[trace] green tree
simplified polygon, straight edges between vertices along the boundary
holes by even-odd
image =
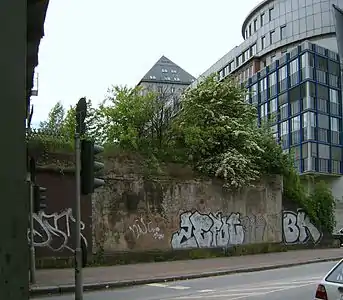
[[[148,146],[150,142],[148,137],[151,130],[153,116],[156,111],[156,99],[155,94],[148,92],[145,93],[140,87],[132,88],[114,86],[108,91],[108,95],[105,100],[100,106],[96,114],[98,135],[101,137],[103,143],[108,144],[116,144],[125,149],[140,150]]]
[[[97,141],[99,137],[97,133],[101,128],[97,123],[98,108],[94,107],[91,100],[87,99],[87,115],[85,120],[87,131],[87,136]],[[76,105],[70,106],[65,115],[65,117],[62,123],[61,129],[62,135],[66,137],[72,141],[74,138],[75,128],[76,124],[76,120],[75,115]]]
[[[62,129],[65,114],[65,110],[61,102],[59,100],[52,108],[49,113],[46,121],[40,122],[39,129],[43,132],[58,135],[61,133],[61,127]]]
[[[227,187],[238,188],[249,185],[264,173],[271,171],[275,173],[282,173],[284,161],[284,156],[280,147],[266,127],[258,127],[256,123],[257,113],[255,107],[245,102],[245,90],[239,87],[235,81],[230,79],[221,82],[213,75],[203,80],[196,88],[186,91],[182,100],[182,109],[173,122],[174,146],[169,148],[183,148],[186,159],[197,169],[209,175],[225,179]]]

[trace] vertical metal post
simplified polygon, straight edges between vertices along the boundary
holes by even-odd
[[[81,219],[81,215],[80,182],[81,167],[80,148],[80,136],[79,132],[75,132],[75,161],[76,193],[75,212],[76,216],[75,229],[75,285],[75,300],[83,300],[83,292],[82,271],[82,261],[81,238],[81,225],[80,227]]]
[[[34,221],[33,217],[34,211],[34,188],[32,182],[30,178],[29,183],[30,196],[29,203],[29,220],[30,224],[29,228],[30,232],[29,243],[30,241],[30,283],[35,285],[36,281],[36,274],[35,257],[34,236],[34,225],[33,227]]]

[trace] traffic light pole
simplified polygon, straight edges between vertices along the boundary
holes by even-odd
[[[75,229],[75,240],[76,238],[75,245],[75,300],[83,300],[83,293],[82,270],[82,261],[81,238],[81,195],[81,183],[80,178],[81,172],[80,137],[80,133],[76,129],[75,138],[75,155],[76,189],[76,195],[75,212],[76,216]]]
[[[31,179],[31,175],[30,174],[29,187],[30,192],[29,207],[29,220],[30,224],[29,229],[30,235],[29,239],[30,247],[30,280],[31,284],[35,284],[36,282],[36,274],[35,257],[34,236],[34,221],[33,217],[34,209],[33,210],[34,204],[34,192],[33,183]]]

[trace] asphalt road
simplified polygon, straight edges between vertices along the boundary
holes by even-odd
[[[317,283],[329,270],[335,264],[333,262],[304,265],[297,267],[287,268],[265,271],[207,278],[173,282],[174,283],[156,284],[151,284],[120,289],[95,292],[89,292],[84,294],[84,300],[155,300],[217,300],[221,299],[230,300],[243,299],[264,300],[307,299],[311,300],[313,298]],[[67,300],[74,299],[74,295],[64,295],[40,298],[46,300]]]

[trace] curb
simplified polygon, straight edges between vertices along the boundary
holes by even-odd
[[[157,278],[139,279],[135,280],[115,281],[84,284],[82,289],[85,291],[94,291],[119,288],[156,283],[163,283],[168,282],[203,278],[227,275],[233,274],[254,272],[285,268],[316,263],[338,261],[342,259],[342,256],[338,257],[334,257],[325,259],[316,259],[308,261],[287,263],[278,265],[271,265],[256,267],[251,267],[220,271],[208,272],[197,274],[193,274],[170,276]],[[74,293],[75,287],[73,283],[68,285],[36,287],[31,287],[29,292],[30,296],[39,296],[56,295]]]

